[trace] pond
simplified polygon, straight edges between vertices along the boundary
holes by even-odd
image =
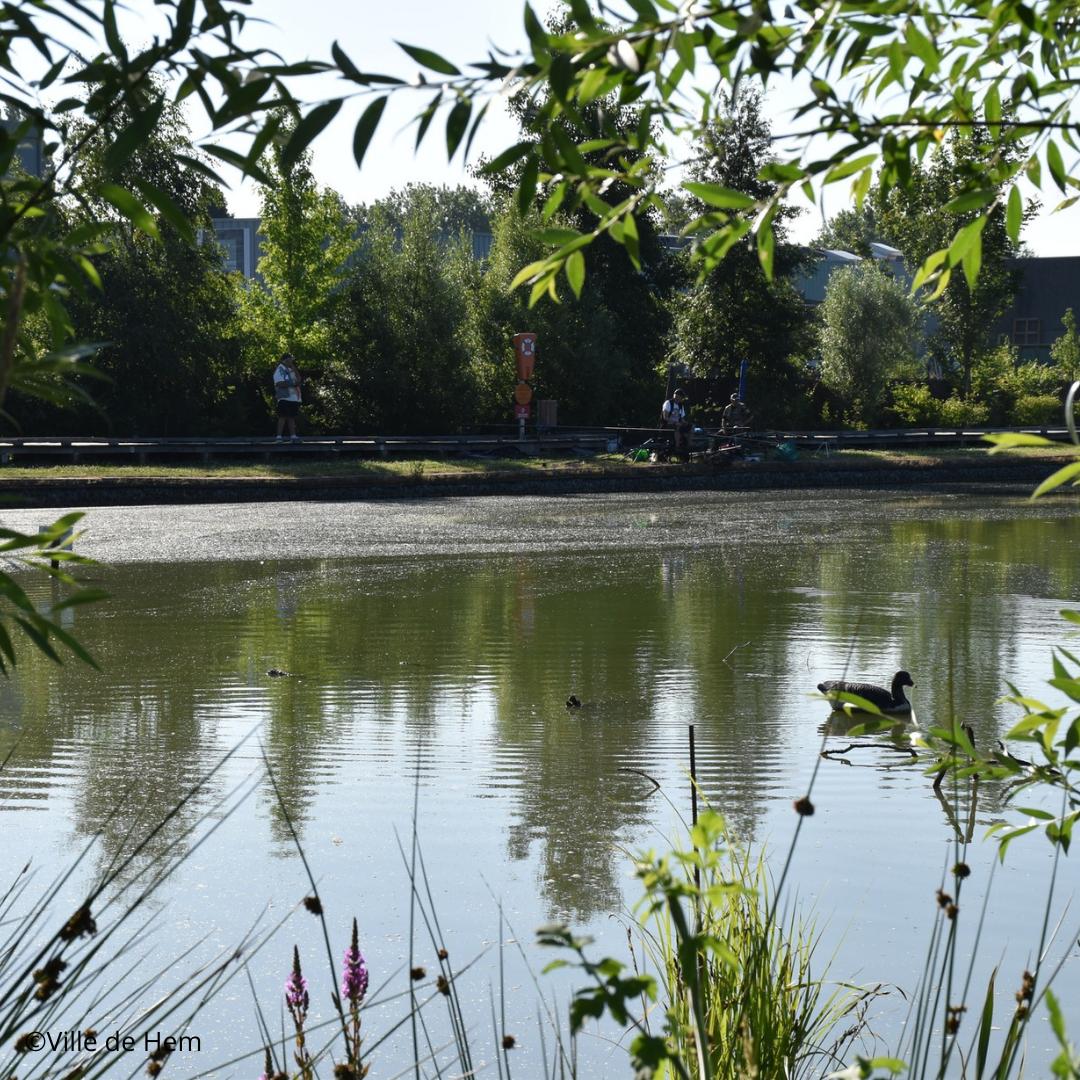
[[[1000,789],[936,796],[924,772],[879,735],[839,759],[818,756],[853,742],[822,728],[829,709],[812,695],[819,680],[843,676],[885,682],[901,667],[913,673],[915,716],[925,729],[957,715],[973,725],[978,746],[990,746],[1018,716],[1001,698],[1009,682],[1048,701],[1051,646],[1078,642],[1056,612],[1080,601],[1080,537],[1073,499],[1033,504],[1017,496],[823,492],[495,498],[396,503],[110,508],[88,510],[79,550],[101,561],[83,572],[112,598],[67,616],[101,671],[70,661],[56,668],[23,649],[16,677],[0,686],[0,778],[0,811],[6,879],[30,862],[40,891],[91,846],[55,901],[56,920],[73,911],[85,887],[165,822],[135,854],[109,895],[165,860],[174,868],[144,907],[153,922],[144,950],[163,987],[179,981],[198,960],[288,918],[237,977],[190,1026],[201,1047],[169,1062],[170,1073],[192,1077],[250,1050],[233,1074],[256,1076],[262,1067],[252,986],[272,1032],[281,1032],[280,989],[297,942],[321,1017],[332,1013],[321,928],[298,904],[310,891],[294,831],[325,906],[336,961],[356,915],[378,1002],[367,1018],[370,1043],[400,1020],[410,964],[438,965],[423,928],[410,956],[408,859],[415,803],[427,880],[446,945],[459,968],[465,1015],[480,1058],[492,1065],[492,995],[504,1001],[522,1075],[543,1071],[533,977],[552,957],[532,943],[538,924],[561,920],[598,938],[594,954],[626,954],[624,911],[639,897],[629,855],[676,841],[689,814],[688,725],[695,725],[699,785],[741,839],[766,847],[777,871],[796,831],[792,802],[813,782],[814,817],[805,819],[784,894],[820,928],[819,964],[834,978],[912,990],[921,970],[942,872],[955,861],[955,837],[974,825],[967,945],[995,857],[984,830],[1005,816]],[[1014,844],[992,882],[971,1011],[976,1013],[990,968],[1001,963],[999,1008],[1006,1011],[1036,944],[1051,863],[1050,847],[1038,833]],[[1074,911],[1068,912],[1053,955],[1072,955],[1058,982],[1076,1038],[1080,980]],[[629,1076],[624,1052],[595,1037],[578,1047],[588,1075]],[[413,1058],[408,1024],[381,1045],[375,1074],[392,1077]],[[878,1050],[896,1045],[906,1006],[898,991],[877,1005]],[[1080,882],[1074,855],[1061,863],[1055,913]],[[1053,1039],[1044,1020],[1032,1028],[1031,1062],[1045,1062]],[[562,1010],[573,982],[564,974],[537,978]],[[7,512],[4,523],[33,530],[50,513]],[[49,601],[49,583],[31,582],[36,602]]]

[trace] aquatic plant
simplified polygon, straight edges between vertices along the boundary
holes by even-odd
[[[631,931],[644,948],[642,960],[656,969],[654,975],[610,957],[595,962],[587,956],[588,939],[576,937],[564,927],[545,927],[539,932],[542,944],[570,950],[590,985],[576,992],[570,1014],[572,1031],[579,1031],[588,1019],[606,1015],[634,1032],[630,1045],[631,1064],[637,1076],[667,1071],[682,1078],[794,1077],[814,1074],[843,1063],[842,1052],[862,1031],[861,1010],[881,989],[839,985],[832,989],[812,970],[817,933],[793,916],[782,926],[769,896],[765,860],[727,841],[724,818],[708,809],[690,829],[690,845],[659,856],[651,852],[636,860],[636,875],[645,888]],[[835,1034],[838,1023],[850,1017],[847,1028]],[[556,960],[547,969],[565,965],[566,960]]]

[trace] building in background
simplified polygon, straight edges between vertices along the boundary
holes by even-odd
[[[1080,317],[1080,256],[1034,257],[1014,260],[1011,264],[1020,272],[1016,295],[1010,307],[994,326],[993,341],[1015,345],[1021,360],[1050,362],[1050,347],[1066,331],[1061,320],[1069,307]]]

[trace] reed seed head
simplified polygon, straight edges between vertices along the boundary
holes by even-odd
[[[96,922],[91,914],[89,904],[83,904],[69,919],[58,935],[65,941],[70,941],[78,939],[84,936],[91,936],[97,932]]]

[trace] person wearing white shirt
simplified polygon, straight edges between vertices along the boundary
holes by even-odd
[[[671,429],[673,433],[675,450],[686,450],[688,443],[689,424],[685,390],[676,389],[671,398],[665,401],[662,406],[661,423],[663,427]]]
[[[297,443],[301,441],[297,433],[296,421],[302,400],[302,377],[297,369],[294,356],[290,353],[285,353],[275,370],[273,377],[277,410],[277,426],[276,441],[282,442],[284,433],[287,426],[292,442]]]

